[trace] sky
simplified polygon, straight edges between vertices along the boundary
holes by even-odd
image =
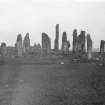
[[[55,25],[58,24],[59,24],[60,30],[60,37],[59,41],[60,41],[59,47],[61,48],[62,33],[65,31],[67,32],[67,37],[71,44],[72,47],[72,38],[73,30],[76,29],[78,30],[78,34],[79,34],[81,30],[85,30],[87,35],[88,32],[90,34],[93,41],[93,46],[94,48],[98,48],[100,45],[100,40],[105,40],[105,0],[0,0],[0,43],[2,42],[6,42],[7,46],[14,46],[18,33],[21,33],[23,38],[28,31],[30,35],[31,45],[34,45],[34,43],[41,43],[41,36],[42,32],[44,32],[48,34],[51,39],[52,48],[54,47],[55,29]]]

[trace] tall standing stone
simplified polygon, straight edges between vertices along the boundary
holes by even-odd
[[[81,44],[82,52],[85,52],[86,51],[85,44],[85,31],[81,31],[81,36],[82,40]]]
[[[64,51],[65,46],[67,42],[67,37],[66,32],[63,32],[62,41],[62,51]]]
[[[78,38],[77,35],[77,31],[78,30],[74,29],[73,34],[73,53],[76,53],[77,51],[77,42]]]
[[[81,52],[82,48],[81,47],[81,42],[82,40],[80,35],[78,36],[77,45],[77,49],[78,53]]]
[[[26,33],[26,36],[24,37],[23,46],[23,52],[25,53],[29,50],[30,46],[30,42],[29,33]]]
[[[55,43],[54,47],[55,51],[58,51],[59,49],[59,24],[56,24],[56,36],[55,41],[54,45]]]
[[[92,41],[90,35],[91,34],[87,34],[87,51],[88,59],[91,59],[92,57]]]
[[[16,44],[17,52],[18,56],[22,56],[22,50],[23,52],[22,45],[22,38],[21,34],[18,34]]]
[[[1,46],[0,51],[2,56],[6,56],[7,54],[7,50],[6,43],[2,42],[4,43],[1,43]]]
[[[80,36],[79,34],[78,39],[77,43],[78,41],[77,48],[78,52],[82,54],[83,52],[84,54],[86,50],[85,45],[85,31],[81,31]]]
[[[49,37],[46,33],[42,33],[42,51],[43,55],[45,55],[50,54],[51,48],[51,41]]]
[[[101,40],[100,47],[100,53],[104,53],[105,51],[105,41],[103,40]]]
[[[67,35],[66,32],[63,32],[62,41],[62,50],[63,54],[68,54],[69,51],[70,43],[67,39]]]

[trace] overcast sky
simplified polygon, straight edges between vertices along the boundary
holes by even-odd
[[[105,40],[105,1],[103,0],[0,0],[0,43],[2,42],[6,42],[8,46],[12,45],[12,47],[15,43],[16,39],[18,33],[21,33],[23,37],[25,36],[26,32],[29,32],[30,34],[31,44],[32,46],[35,42],[37,43],[41,43],[41,34],[42,32],[46,32],[51,38],[52,43],[52,47],[54,46],[53,44],[55,36],[55,25],[58,24],[60,25],[60,47],[61,45],[62,32],[65,31],[67,32],[68,41],[69,39],[71,44],[72,42],[72,37],[73,29],[77,28],[79,34],[81,30],[85,30],[87,34],[89,32],[93,40],[93,46],[95,47],[99,47],[100,42],[101,38]]]

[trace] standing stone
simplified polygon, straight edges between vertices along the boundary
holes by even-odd
[[[17,51],[18,56],[22,56],[22,50],[23,52],[22,47],[22,38],[21,34],[18,34],[17,39],[16,45]]]
[[[69,54],[70,42],[71,41],[67,41],[67,53],[65,54]]]
[[[25,53],[29,50],[30,46],[30,42],[29,33],[26,33],[26,36],[24,37],[23,46],[23,52]]]
[[[91,59],[92,57],[92,41],[90,35],[91,34],[87,34],[87,51],[88,59]]]
[[[68,54],[70,45],[70,43],[71,42],[67,41],[67,36],[66,32],[63,32],[62,41],[62,50],[63,54]]]
[[[82,52],[85,52],[86,51],[85,44],[85,31],[81,31],[81,37],[82,41],[81,44]]]
[[[40,44],[36,44],[35,42],[34,47],[34,51],[35,55],[41,55],[41,45]]]
[[[56,52],[57,51],[59,50],[59,24],[56,24],[56,35],[54,48]]]
[[[6,56],[7,54],[7,50],[6,43],[1,43],[1,49],[0,47],[1,56]]]
[[[76,53],[77,51],[77,42],[78,38],[77,35],[77,31],[78,30],[74,29],[73,34],[73,53]]]
[[[70,41],[67,41],[68,48],[70,48]]]
[[[77,49],[78,53],[81,52],[82,48],[81,47],[81,42],[82,40],[79,34],[77,42]]]
[[[105,41],[103,40],[101,40],[100,49],[100,53],[104,53],[105,51]]]
[[[42,33],[42,51],[43,55],[45,55],[50,54],[51,48],[51,41],[49,37],[46,33]]]
[[[78,42],[77,46],[78,52],[82,54],[83,52],[84,54],[86,50],[85,45],[85,31],[81,31],[80,35],[78,37]]]
[[[63,32],[62,41],[62,51],[64,51],[64,48],[67,42],[67,37],[66,32]]]

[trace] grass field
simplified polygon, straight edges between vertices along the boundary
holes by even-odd
[[[42,63],[28,64],[8,64],[0,65],[0,105],[88,105],[104,105],[105,101],[105,66],[94,63],[74,63],[70,61],[66,58],[67,59],[59,59],[58,61],[54,59],[51,59],[48,63],[48,60],[45,60],[45,63],[41,62]],[[64,64],[60,64],[63,60]]]

